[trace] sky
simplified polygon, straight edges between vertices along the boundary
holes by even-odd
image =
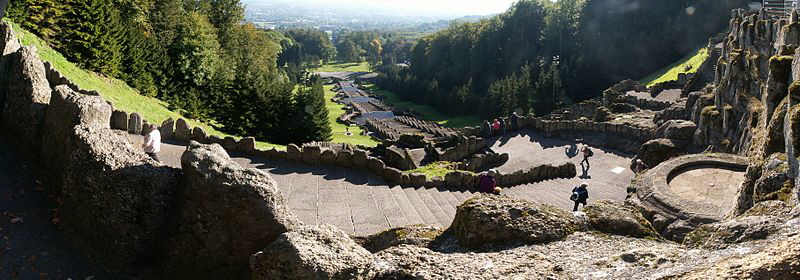
[[[285,0],[244,0],[243,2],[251,5],[261,3],[289,2],[295,5],[301,5],[306,4],[318,6],[323,6],[327,5],[339,7],[361,8],[402,13],[409,13],[449,15],[459,16],[474,15],[487,15],[499,13],[508,9],[517,0],[293,0],[289,1]]]

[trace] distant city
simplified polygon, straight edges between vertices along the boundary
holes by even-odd
[[[378,11],[354,7],[343,7],[296,5],[284,3],[252,3],[247,5],[245,20],[253,23],[260,28],[273,29],[311,28],[333,33],[338,30],[380,30],[403,31],[418,33],[430,33],[447,27],[454,21],[476,21],[488,16],[474,16],[458,17],[439,15],[403,15],[393,14],[383,11]]]

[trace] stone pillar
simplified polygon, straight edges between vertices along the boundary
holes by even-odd
[[[143,120],[142,118],[138,113],[134,112],[129,115],[128,126],[128,131],[130,134],[139,135],[141,134],[143,125]]]

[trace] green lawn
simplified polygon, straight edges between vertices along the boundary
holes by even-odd
[[[367,62],[355,63],[348,63],[332,62],[317,68],[309,70],[312,72],[370,72],[369,68],[369,64]]]
[[[174,119],[184,118],[193,126],[200,126],[209,134],[224,137],[229,135],[216,130],[209,125],[183,117],[179,113],[168,110],[166,103],[157,99],[143,96],[124,82],[120,80],[103,76],[80,68],[75,64],[69,61],[37,36],[23,29],[18,25],[12,22],[16,35],[23,45],[32,45],[36,47],[42,60],[49,62],[66,77],[81,88],[87,90],[96,90],[106,99],[112,102],[115,108],[127,112],[138,112],[146,120],[159,124],[170,117]],[[256,144],[260,148],[275,148],[285,149],[285,146],[261,142]]]
[[[330,125],[332,129],[333,136],[332,142],[341,143],[348,143],[358,145],[363,145],[373,147],[380,143],[377,140],[369,136],[360,135],[361,129],[359,126],[350,127],[351,135],[346,135],[346,125],[337,121],[338,117],[345,113],[344,105],[336,103],[331,100],[335,95],[333,89],[333,85],[324,85],[325,93],[326,106],[329,112],[328,116]]]
[[[708,56],[708,52],[707,48],[700,48],[694,52],[666,67],[642,79],[641,83],[647,86],[651,86],[657,83],[668,81],[673,81],[677,79],[679,73],[694,73],[706,59]],[[687,66],[691,66],[690,71],[685,71]]]
[[[370,84],[366,88],[373,93],[384,97],[386,102],[397,108],[404,108],[418,113],[423,120],[435,122],[451,128],[460,128],[468,126],[477,126],[481,124],[482,120],[476,116],[462,116],[450,117],[440,112],[430,105],[419,104],[409,101],[405,101],[395,93],[381,89],[374,85]]]

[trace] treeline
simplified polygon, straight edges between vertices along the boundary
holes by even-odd
[[[380,67],[379,86],[395,92],[408,99],[433,105],[444,112],[456,115],[475,114],[488,118],[513,112],[545,114],[560,106],[599,95],[603,89],[623,79],[638,79],[680,58],[690,51],[706,43],[709,37],[722,30],[727,24],[731,9],[747,5],[747,0],[689,0],[679,1],[643,0],[521,0],[503,14],[473,23],[454,24],[449,28],[420,39],[412,49],[409,67],[386,64]]]
[[[289,56],[299,43],[278,32],[260,30],[251,24],[243,24],[244,8],[239,0],[12,0],[7,13],[10,18],[41,37],[70,60],[89,70],[122,79],[145,95],[167,101],[172,109],[178,109],[187,116],[220,124],[220,130],[233,134],[253,136],[260,140],[280,144],[327,140],[331,137],[320,79],[306,76],[299,67],[289,68],[286,64],[301,65],[306,56]],[[279,64],[279,56],[284,56],[283,64]]]

